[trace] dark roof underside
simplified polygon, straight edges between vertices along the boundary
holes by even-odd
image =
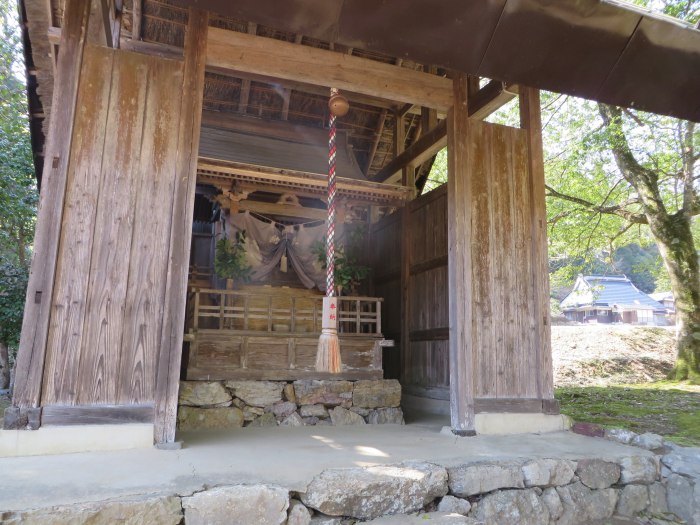
[[[248,135],[229,131],[203,127],[201,132],[199,153],[200,157],[271,168],[284,169],[316,174],[326,174],[328,170],[328,144],[301,144],[259,136]],[[357,180],[366,180],[359,168],[343,134],[339,134],[337,143],[338,147],[336,159],[338,177]]]
[[[525,85],[696,121],[700,120],[700,31],[686,24],[609,0],[336,0],[196,0],[173,0],[181,6],[193,5],[224,15],[356,48],[380,52],[507,82]]]

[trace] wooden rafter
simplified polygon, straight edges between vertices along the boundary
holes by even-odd
[[[142,36],[142,6],[143,0],[132,0],[132,33],[131,35],[133,40],[141,41]]]
[[[367,163],[364,171],[365,176],[369,176],[369,172],[372,166],[377,149],[381,140],[382,132],[383,134],[386,119],[388,112],[385,108],[381,113],[379,117],[374,139],[368,155]]]

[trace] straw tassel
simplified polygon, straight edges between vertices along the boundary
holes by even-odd
[[[339,341],[337,331],[337,314],[338,300],[335,296],[334,276],[335,240],[336,190],[336,116],[331,105],[331,111],[329,131],[329,161],[328,184],[328,208],[326,246],[326,255],[327,277],[326,296],[323,300],[322,321],[322,332],[319,339],[316,363],[316,370],[320,372],[340,373],[342,366]],[[331,100],[340,96],[337,90],[331,88]]]

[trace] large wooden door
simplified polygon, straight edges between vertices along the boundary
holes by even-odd
[[[51,406],[82,406],[109,405],[154,406],[156,371],[161,337],[170,253],[173,202],[177,183],[178,131],[182,101],[176,93],[183,82],[183,62],[86,45],[81,72],[54,288],[52,299],[41,403],[44,408],[44,418],[51,418]]]

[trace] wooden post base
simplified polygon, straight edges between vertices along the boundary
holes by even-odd
[[[23,408],[11,406],[5,409],[3,421],[3,429],[8,430],[37,430],[41,425],[41,408]]]

